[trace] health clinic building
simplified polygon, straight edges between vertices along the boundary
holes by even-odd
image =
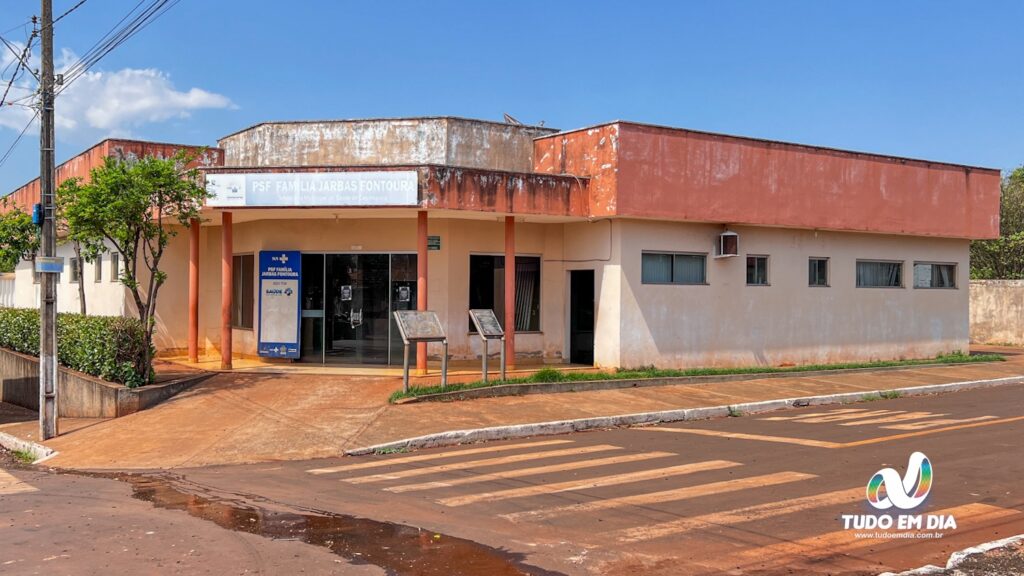
[[[391,312],[403,309],[434,310],[446,329],[453,359],[477,358],[482,347],[468,316],[469,309],[494,308],[505,329],[510,358],[624,367],[675,367],[776,365],[926,357],[968,348],[969,241],[998,237],[1000,178],[998,170],[786,143],[620,121],[569,131],[449,117],[263,123],[224,137],[199,160],[211,196],[202,210],[203,218],[176,236],[165,259],[168,280],[158,299],[158,345],[163,355],[218,356],[227,367],[233,357],[281,357],[309,363],[402,364],[402,342]],[[69,263],[60,281],[59,308],[78,311],[78,282],[86,282],[90,313],[131,314],[131,303],[112,272],[116,255],[107,253],[99,263]],[[85,175],[106,156],[168,155],[180,146],[109,139],[59,167],[58,179]],[[39,301],[30,262],[23,262],[0,296],[6,305],[33,306]],[[25,207],[38,201],[37,182],[13,193]]]

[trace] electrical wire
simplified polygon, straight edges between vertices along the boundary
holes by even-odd
[[[4,165],[25,134],[39,116],[38,110],[22,130],[4,154],[0,159],[0,168]]]
[[[64,72],[64,84],[57,93],[58,95],[65,90],[105,56],[151,24],[180,2],[180,0],[153,0],[139,12],[139,8],[146,0],[142,0],[127,14],[84,55],[74,64]],[[128,22],[121,26],[127,19]]]
[[[55,25],[56,23],[76,10],[88,0],[80,0],[76,4],[56,18],[52,20],[51,26]]]
[[[18,58],[17,65],[0,99],[0,107],[4,106],[5,103],[10,90],[12,88],[19,76],[20,71],[27,68],[24,64],[26,56],[30,53],[32,43],[35,37],[34,34],[29,39],[24,48],[20,57]],[[6,45],[7,41],[0,38]]]

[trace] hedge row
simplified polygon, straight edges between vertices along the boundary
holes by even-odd
[[[111,316],[88,316],[67,313],[58,315],[57,325],[58,361],[61,365],[113,382],[123,383],[130,388],[146,384],[152,368],[146,365],[146,353],[145,332],[140,322],[130,318]],[[39,356],[39,311],[35,309],[0,308],[0,346],[33,356]]]

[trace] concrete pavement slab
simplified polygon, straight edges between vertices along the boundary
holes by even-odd
[[[115,420],[85,423],[62,419],[63,435],[45,444],[60,453],[49,462],[53,466],[86,469],[141,469],[170,468],[336,456],[352,449],[448,431],[531,424],[673,410],[683,410],[831,394],[860,394],[877,390],[1024,375],[1024,355],[1012,350],[1007,362],[821,376],[751,379],[742,381],[477,399],[470,401],[389,405],[386,398],[401,385],[398,377],[375,378],[341,375],[221,373],[153,409]],[[0,430],[31,436],[34,423],[28,422]]]

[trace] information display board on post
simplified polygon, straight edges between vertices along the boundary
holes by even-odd
[[[300,351],[300,331],[301,255],[299,251],[261,251],[259,255],[259,311],[258,354],[262,357],[285,358],[299,359]]]
[[[420,342],[443,342],[441,387],[445,387],[447,383],[448,349],[447,338],[435,311],[397,310],[394,314],[404,345],[403,378],[404,391],[409,392],[410,346]]]
[[[493,339],[499,340],[503,343],[505,338],[503,330],[493,310],[489,309],[470,309],[469,315],[482,341],[483,350],[482,355],[482,378],[484,382],[488,382],[488,365],[489,341]],[[500,376],[501,380],[506,380],[506,368],[505,345],[500,345]]]

